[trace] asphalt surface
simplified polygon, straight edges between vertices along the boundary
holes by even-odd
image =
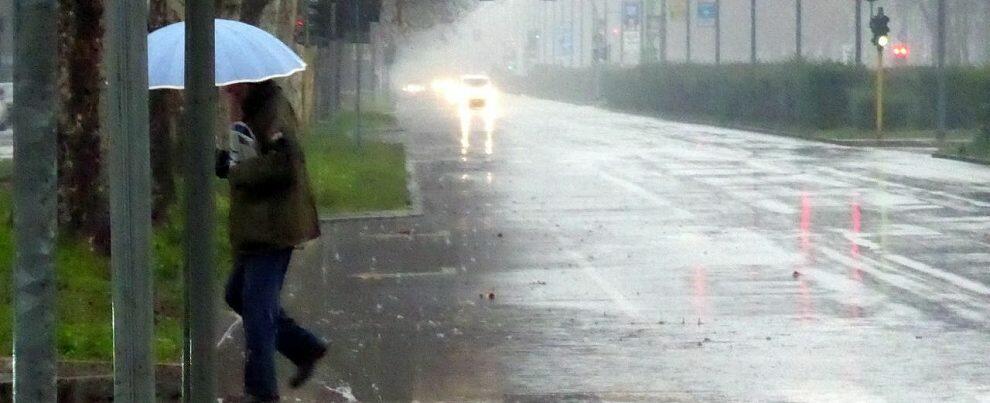
[[[423,217],[327,223],[321,243],[301,251],[285,290],[286,305],[301,321],[332,341],[331,355],[313,383],[298,391],[284,390],[288,400],[321,401],[333,395],[326,389],[346,386],[359,400],[500,400],[523,401],[596,400],[697,401],[990,401],[990,217],[990,168],[934,159],[916,153],[839,147],[739,131],[684,124],[526,98],[508,97],[487,146],[483,124],[477,124],[464,148],[457,113],[426,98],[401,101],[399,113],[424,199]],[[225,367],[236,384],[237,364]]]

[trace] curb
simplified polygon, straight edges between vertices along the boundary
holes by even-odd
[[[60,362],[58,370],[61,374],[57,380],[57,401],[62,402],[108,402],[113,401],[114,389],[114,381],[112,364],[99,362]],[[155,376],[156,382],[157,401],[168,402],[176,402],[181,401],[181,386],[182,370],[180,365],[172,364],[161,364],[156,366]],[[13,387],[12,380],[5,379],[0,382],[0,401],[12,401]],[[5,365],[9,366],[11,361],[6,361]]]
[[[932,157],[940,159],[950,160],[975,164],[986,166],[990,166],[990,161],[974,158],[962,156],[940,153],[933,153]]]

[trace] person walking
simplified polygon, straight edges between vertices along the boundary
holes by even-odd
[[[293,252],[297,246],[320,236],[317,213],[304,162],[304,157],[296,138],[294,116],[276,84],[270,80],[261,83],[235,84],[224,88],[231,102],[232,118],[237,121],[232,128],[232,151],[218,151],[217,176],[228,179],[231,199],[229,220],[230,238],[235,254],[235,265],[226,287],[225,301],[242,319],[246,344],[244,388],[249,401],[262,402],[279,401],[279,395],[275,364],[275,351],[279,352],[297,366],[296,374],[290,379],[290,387],[299,387],[311,377],[317,363],[326,354],[327,346],[312,333],[298,325],[281,307],[280,294]]]

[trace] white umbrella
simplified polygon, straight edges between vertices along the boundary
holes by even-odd
[[[215,40],[216,86],[223,86],[239,83],[260,82],[275,78],[289,76],[306,68],[305,62],[280,40],[263,30],[245,23],[221,19],[216,19]],[[183,89],[185,82],[185,23],[179,22],[159,29],[149,34],[148,41],[149,89]]]

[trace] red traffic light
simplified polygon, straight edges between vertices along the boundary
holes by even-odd
[[[910,54],[909,48],[906,44],[900,43],[902,44],[896,44],[892,47],[892,51],[895,57],[899,59],[907,59]]]

